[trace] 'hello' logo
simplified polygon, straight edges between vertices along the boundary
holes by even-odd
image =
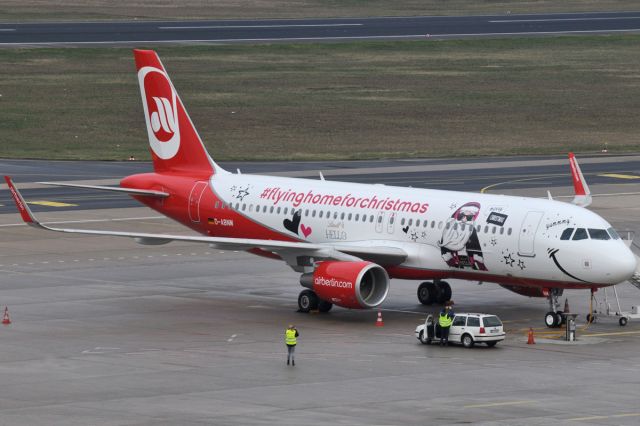
[[[154,67],[147,66],[140,69],[138,75],[150,145],[154,153],[162,159],[169,159],[175,156],[179,149],[180,143],[180,134],[176,93],[165,72]]]

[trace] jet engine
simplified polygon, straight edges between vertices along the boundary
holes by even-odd
[[[368,309],[376,307],[384,301],[388,293],[390,280],[386,270],[377,264],[365,261],[324,261],[318,263],[313,273],[303,274],[300,279],[301,285],[314,291],[319,298],[342,307],[356,309]]]

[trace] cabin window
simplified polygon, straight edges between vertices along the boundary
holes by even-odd
[[[492,228],[492,234],[495,234],[497,229],[494,225]]]
[[[362,216],[362,221],[363,223],[367,221],[367,216],[368,215],[364,214]],[[373,216],[370,217],[373,219]]]
[[[242,206],[242,211],[245,211],[246,209],[246,204],[243,203]]]
[[[442,222],[440,222],[442,221],[438,222],[438,229],[442,229]]]
[[[349,212],[347,220],[350,221],[351,221],[352,217],[352,214],[350,213]]]
[[[413,219],[411,219],[413,218],[409,219],[408,224],[410,226],[412,226]]]
[[[581,240],[588,239],[587,231],[583,228],[577,228],[573,236],[572,240]]]
[[[263,206],[263,213],[267,213],[267,206],[265,206],[267,205]]]
[[[240,204],[238,203],[236,203],[235,208],[236,210],[240,210],[239,209]]]
[[[620,239],[620,237],[618,233],[617,233],[613,227],[611,227],[607,229],[607,230],[611,236],[614,240]]]
[[[309,209],[305,209],[304,212],[304,216],[309,216]]]
[[[333,215],[334,219],[337,219],[338,215],[338,212],[334,212],[334,217]]]
[[[500,230],[500,235],[503,235],[504,233],[504,228],[501,227]]]
[[[344,220],[345,218],[345,214],[343,211],[340,216],[341,220]]]
[[[484,229],[484,233],[487,234],[488,234],[489,230],[489,226],[487,224]]]
[[[249,212],[253,211],[253,204],[249,204]]]
[[[606,230],[602,229],[595,229],[589,228],[588,231],[590,238],[596,240],[608,240],[611,238],[610,237]]]
[[[415,226],[418,227],[420,226],[420,219],[417,219],[416,222]]]
[[[562,233],[560,239],[563,240],[570,240],[572,234],[574,230],[574,228],[566,228]]]
[[[374,215],[370,215],[370,222],[373,223],[374,219]],[[380,221],[382,220],[382,216],[380,216]]]
[[[458,226],[458,223],[457,222],[453,224],[453,230],[457,230]]]
[[[281,207],[277,207],[277,214],[280,214],[281,212]]]
[[[405,218],[402,218],[401,221],[401,225],[404,226],[405,224]]]
[[[394,224],[395,220],[395,215],[391,215],[389,222],[392,226]]]
[[[359,219],[359,214],[356,214],[354,220],[354,221],[358,221]]]
[[[271,206],[270,209],[270,213],[272,214],[273,213],[275,208],[273,207],[275,206]]]
[[[219,207],[219,201],[216,201],[215,204],[215,209],[218,209]]]
[[[379,217],[378,215],[378,223],[382,223],[383,217],[381,214]]]
[[[321,210],[320,209],[318,216],[320,218],[324,217],[323,216],[323,213],[325,213]]]
[[[437,222],[433,221],[431,223],[431,227],[432,229],[435,228],[435,223]]]
[[[316,216],[316,212],[315,208],[312,212],[312,217],[315,217]]]
[[[507,233],[507,235],[511,235],[512,233],[512,228],[508,228]]]
[[[451,224],[451,222],[447,222],[445,226],[445,229],[449,230],[448,229],[450,228]]]

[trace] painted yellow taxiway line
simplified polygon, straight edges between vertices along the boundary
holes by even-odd
[[[640,179],[640,176],[634,175],[619,174],[613,173],[605,173],[603,174],[599,174],[598,176],[604,177],[608,177],[620,179],[625,179],[629,180]]]
[[[29,201],[28,204],[40,205],[52,207],[64,207],[77,206],[77,204],[73,204],[67,203],[58,202],[42,200],[43,201]]]
[[[521,400],[519,401],[509,401],[481,404],[466,405],[462,407],[464,408],[477,408],[494,407],[499,406],[518,405],[534,403],[537,401],[531,400]]]

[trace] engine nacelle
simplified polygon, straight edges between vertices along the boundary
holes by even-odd
[[[390,279],[385,269],[374,263],[363,261],[348,262],[344,261],[320,261],[313,273],[303,274],[300,279],[302,285],[313,290],[319,298],[345,308],[360,309],[368,309],[376,307],[385,300],[389,290]]]

